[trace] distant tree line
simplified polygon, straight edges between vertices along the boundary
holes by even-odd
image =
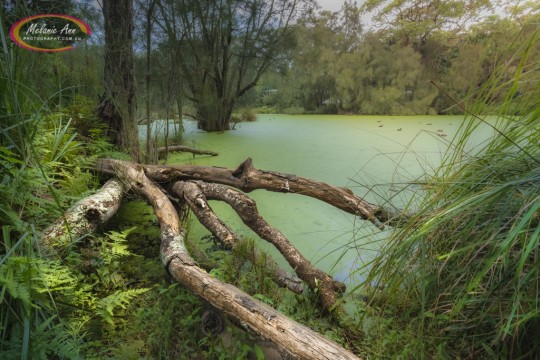
[[[463,112],[456,103],[478,95],[497,63],[518,61],[511,45],[528,38],[540,22],[539,6],[534,2],[497,1],[497,13],[491,0],[410,0],[406,1],[370,0],[359,5],[348,0],[338,12],[319,10],[313,0],[203,0],[126,0],[133,5],[134,108],[131,122],[190,115],[197,120],[200,128],[209,131],[229,130],[232,113],[244,107],[259,108],[259,111],[352,114],[450,114]],[[16,60],[15,79],[30,86],[27,90],[47,99],[50,108],[66,106],[82,96],[96,101],[105,91],[104,61],[107,57],[103,13],[90,2],[61,1],[51,2],[8,0],[0,6],[5,35],[16,20],[38,13],[67,13],[87,21],[95,34],[89,42],[79,44],[76,51],[54,54],[34,53],[11,45]],[[526,90],[530,83],[526,79],[517,85]],[[539,55],[537,41],[532,52]],[[112,28],[120,23],[111,21]],[[106,4],[120,6],[113,1]]]
[[[492,73],[497,63],[516,61],[519,57],[511,51],[514,43],[527,40],[539,25],[539,7],[531,2],[498,2],[497,8],[488,0],[435,1],[415,0],[395,2],[380,0],[369,0],[361,8],[351,1],[346,1],[341,10],[336,12],[322,11],[312,13],[295,26],[295,45],[286,61],[279,62],[265,75],[252,99],[257,99],[258,105],[268,107],[275,111],[300,111],[320,113],[385,114],[403,115],[414,114],[450,114],[463,112],[454,100],[461,101],[468,97],[475,97]],[[373,18],[372,29],[365,31],[362,22],[370,14]],[[534,50],[538,57],[538,41]],[[443,91],[431,83],[437,84]]]

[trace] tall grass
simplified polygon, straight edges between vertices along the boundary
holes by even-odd
[[[370,308],[374,315],[394,319],[385,325],[386,341],[400,344],[416,357],[513,358],[526,358],[540,353],[540,273],[540,70],[538,32],[526,41],[516,41],[506,62],[500,66],[467,110],[469,114],[440,167],[429,182],[419,211],[394,232],[375,261],[366,282],[372,290]],[[494,135],[481,145],[471,146],[471,140],[480,123],[489,124]],[[477,115],[477,111],[495,111],[496,117]],[[390,341],[387,334],[394,334]]]
[[[45,211],[55,208],[58,213],[62,208],[58,193],[52,183],[48,165],[60,162],[77,144],[73,137],[68,131],[69,123],[65,125],[60,121],[50,133],[39,131],[44,129],[42,112],[47,110],[47,100],[42,99],[28,86],[32,72],[27,62],[30,57],[20,53],[13,44],[9,43],[0,16],[0,87],[0,186],[2,193],[0,203],[0,358],[11,359],[45,358],[53,354],[59,358],[76,358],[77,351],[71,341],[69,331],[65,331],[56,311],[56,305],[50,293],[49,282],[45,280],[48,273],[54,274],[52,262],[41,261],[35,247],[40,234],[36,227],[40,221],[50,221],[50,215]],[[39,138],[48,138],[51,144],[37,144]],[[56,278],[61,279],[56,271]]]

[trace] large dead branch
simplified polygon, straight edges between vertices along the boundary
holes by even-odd
[[[125,163],[119,163],[116,170],[121,177],[128,181],[134,191],[143,196],[153,208],[160,225],[161,233],[161,254],[163,263],[172,276],[185,287],[208,302],[221,311],[265,338],[270,340],[288,354],[296,358],[305,359],[358,359],[355,355],[310,329],[291,320],[267,305],[253,298],[231,285],[217,280],[198,267],[188,253],[184,245],[184,234],[180,225],[180,220],[176,211],[166,194],[144,174],[143,168]]]
[[[295,271],[299,277],[307,283],[311,289],[318,290],[322,305],[327,309],[331,309],[334,305],[336,301],[336,290],[340,293],[345,292],[345,285],[332,279],[329,275],[313,266],[291,243],[281,232],[269,224],[259,213],[255,201],[236,190],[222,185],[207,183],[200,181],[194,182],[202,191],[208,199],[215,200],[220,200],[229,204],[237,213],[245,224],[249,227],[263,239],[273,244],[284,257]]]
[[[215,214],[207,202],[205,194],[201,190],[199,186],[192,182],[176,182],[172,189],[175,194],[186,202],[201,224],[202,224],[216,237],[226,249],[232,249],[241,242],[240,238]],[[282,287],[285,287],[296,293],[302,293],[304,287],[302,281],[279,267],[273,259],[267,257],[265,260],[265,266],[275,282]],[[261,254],[257,252],[254,257],[260,260]]]
[[[43,231],[39,245],[46,254],[51,254],[55,253],[57,248],[64,247],[85,235],[93,232],[102,224],[108,221],[116,212],[119,208],[121,204],[125,189],[124,185],[118,178],[113,178],[106,183],[101,189],[94,194],[83,199],[74,204],[64,215],[44,231]]]
[[[103,159],[98,161],[97,170],[114,176],[117,168],[123,164],[129,164],[133,166],[141,166],[147,177],[159,183],[173,183],[179,180],[200,180],[211,183],[215,183],[232,186],[246,192],[250,192],[257,189],[263,189],[274,192],[295,193],[313,197],[347,212],[361,217],[371,222],[381,229],[384,227],[383,223],[389,221],[398,216],[396,210],[381,207],[370,203],[357,196],[349,189],[336,187],[323,183],[294,175],[255,169],[251,159],[247,159],[237,169],[231,169],[216,167],[189,165],[170,166],[156,165],[139,165],[111,159]]]

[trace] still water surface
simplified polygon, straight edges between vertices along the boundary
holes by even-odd
[[[186,145],[219,152],[217,157],[193,157],[188,154],[175,154],[169,158],[169,164],[200,164],[234,168],[250,156],[258,169],[290,173],[339,186],[346,186],[368,201],[379,204],[389,201],[397,206],[402,206],[419,187],[410,183],[420,181],[437,167],[463,120],[463,116],[351,116],[277,115],[259,115],[256,122],[236,124],[236,129],[225,133],[205,133],[197,129],[195,122],[184,120]],[[317,266],[349,284],[357,284],[362,278],[362,267],[370,261],[391,229],[380,231],[370,224],[314,199],[300,195],[275,193],[258,190],[249,194],[257,203],[260,212],[268,222],[283,232],[296,247]],[[238,233],[256,238],[252,231],[244,226],[233,211],[223,204],[212,201],[213,210]],[[191,239],[199,238],[208,232],[195,222],[190,231]],[[273,254],[281,265],[285,262],[270,247],[261,241],[262,247]],[[475,144],[487,139],[488,131],[479,131]]]

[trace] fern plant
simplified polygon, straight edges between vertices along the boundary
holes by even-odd
[[[115,313],[119,307],[120,309],[126,310],[132,299],[148,291],[150,289],[144,288],[140,289],[118,290],[112,294],[100,300],[97,307],[96,312],[103,320],[113,326],[115,325],[114,319]]]

